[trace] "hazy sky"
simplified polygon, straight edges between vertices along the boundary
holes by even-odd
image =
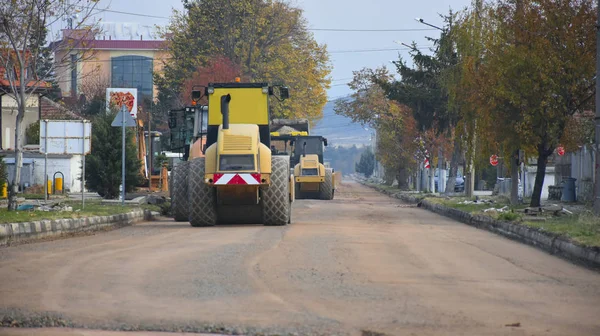
[[[425,36],[438,36],[439,32],[415,21],[415,17],[419,17],[434,25],[443,25],[439,14],[447,13],[451,7],[454,11],[462,9],[469,4],[471,0],[439,0],[417,1],[385,0],[292,0],[305,11],[305,15],[317,41],[326,44],[331,54],[333,87],[329,90],[329,99],[349,94],[351,90],[345,85],[352,76],[352,71],[367,67],[374,67],[385,65],[392,69],[390,61],[398,59],[398,54],[407,57],[409,53],[405,50],[396,50],[357,52],[358,50],[407,49],[393,42],[397,41],[409,44],[414,41],[420,46],[426,47],[432,44],[425,40]],[[171,14],[173,8],[182,10],[183,6],[181,0],[100,0],[97,8],[133,13],[141,15],[128,15],[105,11],[100,12],[96,15],[104,22],[115,22],[136,24],[140,26],[164,25],[168,23],[167,17]],[[357,32],[324,31],[318,29],[353,29],[376,30],[428,29],[413,31],[379,31]],[[146,17],[142,15],[156,16],[160,17]]]

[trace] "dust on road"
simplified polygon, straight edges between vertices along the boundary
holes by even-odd
[[[98,235],[24,245],[0,249],[0,316],[18,319],[48,314],[62,317],[68,326],[82,326],[105,329],[269,333],[426,335],[430,334],[515,335],[600,335],[600,275],[529,247],[401,203],[353,182],[345,181],[333,201],[301,200],[294,203],[293,224],[286,227],[267,227],[254,225],[195,228],[168,220],[141,224]]]

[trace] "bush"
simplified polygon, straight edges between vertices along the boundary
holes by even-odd
[[[29,144],[39,144],[40,130],[40,122],[38,119],[38,121],[29,125],[26,129],[26,143]]]
[[[0,189],[6,182],[7,184],[8,174],[7,166],[6,164],[3,159],[4,159],[5,156],[4,155],[0,155]]]

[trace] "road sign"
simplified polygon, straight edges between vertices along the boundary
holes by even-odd
[[[425,168],[427,169],[431,168],[429,160],[426,158],[424,162]]]
[[[125,127],[135,127],[136,123],[134,119],[126,109],[124,105],[119,112],[117,114],[111,125],[113,127],[122,127],[122,123],[124,122],[125,123]]]
[[[563,146],[559,146],[558,148],[557,146],[557,154],[560,156],[564,156],[565,154],[565,148]]]
[[[121,202],[122,206],[124,206],[125,196],[125,162],[126,156],[125,133],[126,135],[125,128],[128,127],[135,127],[136,125],[135,121],[128,111],[126,106],[122,104],[121,109],[112,122],[111,126],[116,127],[122,127],[122,165]]]
[[[489,161],[491,165],[495,167],[496,166],[499,164],[498,156],[494,154],[495,155],[491,155]]]

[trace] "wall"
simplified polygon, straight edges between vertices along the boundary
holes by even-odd
[[[164,64],[163,60],[164,60],[170,57],[169,53],[165,51],[157,51],[155,52],[154,53],[153,70],[155,74],[158,73],[162,73],[164,66]],[[158,96],[158,89],[156,84],[154,82],[153,89],[154,89],[153,96],[154,96],[156,100]]]
[[[59,171],[64,174],[64,180],[63,185],[65,190],[72,192],[81,192],[81,181],[79,181],[81,173],[81,155],[48,155],[47,169],[48,179],[52,180],[54,173]],[[44,154],[32,153],[24,152],[24,162],[32,162],[32,178],[31,185],[43,185],[44,181]],[[4,159],[7,163],[14,162],[14,157],[9,155]],[[14,170],[14,165],[9,166]]]
[[[582,201],[585,202],[593,199],[593,187],[595,179],[594,172],[595,153],[590,146],[583,146],[578,152],[566,154],[568,155],[570,160],[570,177],[577,179],[576,184],[576,192],[578,201]]]
[[[546,169],[546,174],[544,180],[541,197],[542,200],[548,200],[548,187],[556,184],[555,166],[548,166]],[[525,179],[525,197],[532,197],[535,182],[535,178],[537,171],[537,166],[527,166],[526,169],[527,173]]]
[[[108,85],[110,85],[111,75],[111,58],[121,56],[144,56],[153,58],[153,71],[156,73],[161,72],[164,66],[161,59],[168,57],[168,53],[164,51],[146,50],[132,50],[94,50],[92,54],[82,57],[85,61],[78,62],[78,87],[89,78],[92,80],[101,79],[102,81],[106,80]],[[63,96],[71,96],[70,87],[71,89],[71,68],[65,64],[71,63],[68,55],[61,54],[57,53],[59,58],[66,60],[57,72],[57,76],[59,79],[60,86]],[[155,98],[158,94],[157,87],[153,84],[154,94]]]
[[[15,133],[16,125],[17,105],[15,99],[8,95],[4,95],[0,98],[2,102],[1,107],[2,115],[1,113],[2,123],[1,138],[2,149],[15,149]],[[22,125],[23,136],[21,145],[26,145],[25,131],[27,126],[39,120],[39,110],[38,106],[39,102],[39,98],[36,93],[29,98],[25,109],[25,113]]]

